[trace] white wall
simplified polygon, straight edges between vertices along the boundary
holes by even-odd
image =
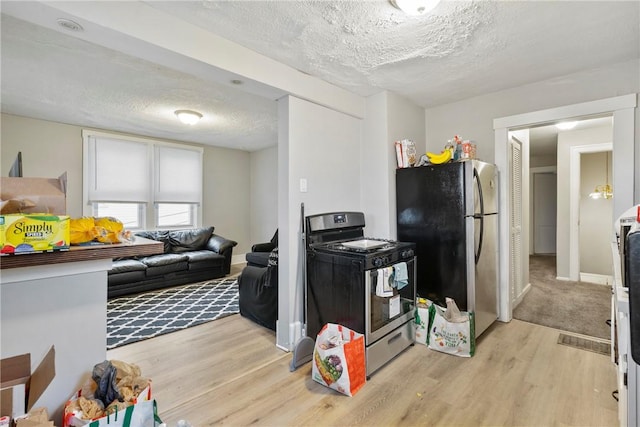
[[[250,240],[252,244],[270,241],[277,227],[278,216],[278,147],[274,146],[262,150],[251,152],[250,157],[250,177],[251,181],[250,188]]]
[[[68,175],[67,213],[74,217],[82,217],[82,127],[11,115],[1,114],[1,132],[2,142],[0,151],[1,159],[0,173],[5,177],[18,151],[23,151],[24,176],[43,177],[56,177],[66,171]],[[242,253],[250,246],[249,225],[249,207],[250,181],[249,177],[250,157],[249,152],[204,146],[203,216],[202,225],[214,225],[215,233],[239,242],[233,253]],[[126,161],[125,153],[122,161]]]
[[[539,167],[554,166],[557,164],[556,155],[552,154],[553,155],[542,155],[530,156],[530,167],[532,168]]]
[[[203,213],[203,226],[211,225],[215,227],[214,233],[239,243],[235,248],[232,262],[243,261],[242,254],[248,251],[252,244],[250,236],[250,172],[250,154],[245,151],[208,146],[204,146],[204,152]]]
[[[580,263],[580,273],[584,273],[607,276],[612,276],[613,264],[611,254],[612,229],[610,221],[603,221],[603,218],[611,218],[613,214],[613,199],[592,199],[588,196],[595,189],[596,185],[603,185],[607,182],[612,184],[611,161],[611,153],[600,152],[598,153],[585,153],[581,154],[580,199],[580,217],[579,221],[580,227],[579,237]],[[608,163],[608,171],[604,164]]]
[[[561,278],[570,278],[570,203],[571,191],[570,180],[571,172],[569,167],[571,147],[607,143],[612,143],[612,127],[610,125],[582,130],[566,131],[558,133],[558,165],[565,165],[557,169],[557,260],[557,276]],[[601,219],[611,225],[611,216]],[[607,254],[607,258],[612,258]]]
[[[6,176],[18,152],[22,151],[23,163],[23,172],[25,177],[38,177],[55,178],[66,171],[68,180],[67,199],[67,214],[76,217],[82,217],[82,154],[83,150],[81,127],[5,114],[1,114],[1,175]]]
[[[427,149],[433,151],[442,149],[447,140],[457,133],[466,138],[475,140],[477,144],[477,157],[488,162],[494,162],[494,140],[493,119],[600,99],[640,92],[640,61],[636,60],[580,72],[489,94],[463,100],[458,102],[427,109],[425,112],[426,124]],[[640,146],[640,109],[636,109],[635,146]],[[635,199],[640,201],[640,173],[635,173]],[[635,150],[635,171],[640,170],[640,149]]]
[[[301,226],[300,205],[304,202],[306,215],[336,211],[361,210],[360,177],[362,167],[361,150],[362,125],[361,120],[291,96],[279,99],[278,160],[279,165],[278,186],[279,266],[279,316],[277,324],[277,345],[285,349],[291,350],[300,337],[303,316],[302,271],[303,248],[301,242]],[[300,179],[306,179],[308,192],[300,192]]]
[[[365,214],[366,226],[366,235],[374,237],[395,239],[397,235],[396,230],[396,204],[395,172],[397,165],[394,142],[404,139],[409,139],[415,141],[417,154],[421,156],[425,151],[425,137],[424,110],[404,98],[386,91],[367,98],[367,113],[363,125],[363,137],[361,150],[362,168],[362,210]]]

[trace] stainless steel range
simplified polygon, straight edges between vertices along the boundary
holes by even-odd
[[[364,237],[364,214],[359,212],[334,212],[306,217],[307,259],[307,335],[313,339],[326,323],[337,323],[363,334],[365,338],[367,365],[367,377],[415,342],[415,331],[413,325],[416,292],[415,281],[415,244]]]

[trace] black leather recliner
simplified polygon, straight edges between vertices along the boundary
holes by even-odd
[[[274,249],[278,247],[278,231],[277,229],[272,238],[269,242],[254,244],[251,249],[251,252],[246,254],[245,257],[248,266],[267,267],[269,255]]]
[[[265,266],[261,266],[254,264],[250,264],[249,257],[247,253],[247,261],[248,265],[244,268],[238,279],[239,295],[239,307],[241,315],[263,326],[275,331],[278,312],[278,262],[277,233],[272,240],[272,243],[275,238],[276,245],[270,252],[263,252],[266,256]],[[257,258],[252,261],[262,262],[263,258]],[[266,244],[262,244],[262,249],[269,246]],[[258,245],[254,245],[252,249],[255,250]],[[258,250],[253,253],[259,253]]]

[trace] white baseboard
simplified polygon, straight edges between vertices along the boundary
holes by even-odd
[[[613,282],[613,277],[611,276],[598,274],[584,273],[580,272],[580,282],[587,282],[604,285],[611,285]]]
[[[242,264],[246,262],[245,254],[239,254],[235,255],[232,255],[231,264]]]
[[[566,277],[557,276],[556,279],[556,280],[563,281],[571,281],[571,279]]]
[[[528,283],[525,287],[520,295],[513,301],[513,305],[512,308],[515,309],[522,301],[531,288],[531,283]]]

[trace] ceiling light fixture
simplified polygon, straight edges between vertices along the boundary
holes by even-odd
[[[78,23],[72,20],[67,19],[63,18],[60,18],[56,20],[56,21],[58,25],[68,30],[76,32],[80,32],[84,30],[84,28]]]
[[[406,13],[406,14],[414,16],[419,15],[423,15],[429,12],[435,8],[440,2],[440,0],[389,0],[392,5]]]
[[[592,199],[611,199],[613,196],[613,191],[611,186],[608,182],[608,178],[609,152],[606,152],[606,157],[605,164],[606,168],[605,177],[605,185],[596,185],[594,192],[590,193],[589,196]]]
[[[189,110],[175,110],[175,114],[182,123],[190,125],[194,125],[203,117],[201,113],[195,111]]]
[[[561,122],[556,124],[556,127],[561,130],[569,130],[574,128],[578,123],[577,121],[570,121],[568,122]]]

